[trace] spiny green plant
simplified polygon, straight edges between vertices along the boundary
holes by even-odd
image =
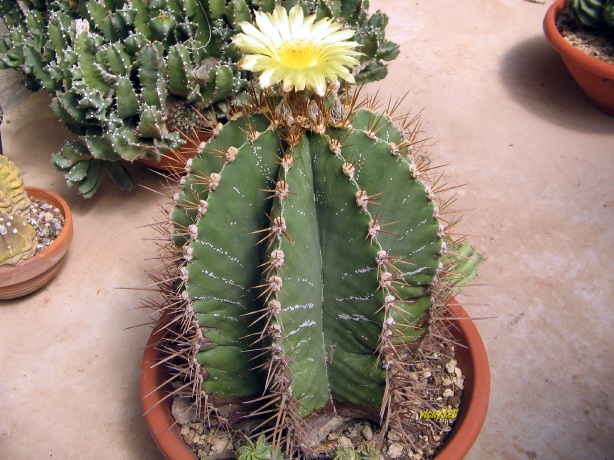
[[[245,444],[238,448],[236,453],[237,455],[237,460],[269,460],[273,459],[278,460],[283,460],[283,456],[279,453],[274,456],[273,453],[273,448],[266,440],[265,434],[261,434],[255,443],[251,439],[247,438],[245,440]]]
[[[431,169],[414,118],[402,119],[400,130],[392,122],[394,108],[383,114],[375,112],[375,100],[359,106],[356,101],[292,92],[281,98],[265,93],[254,94],[250,103],[190,162],[170,214],[173,230],[168,244],[163,247],[165,265],[160,274],[151,274],[165,298],[159,308],[164,316],[161,326],[170,330],[162,346],[168,353],[167,363],[181,394],[193,398],[205,421],[215,414],[231,425],[247,417],[260,418],[272,444],[283,447],[289,458],[318,456],[319,429],[337,415],[352,413],[380,421],[402,433],[407,410],[416,404],[409,389],[416,383],[404,362],[420,344],[436,311],[440,311],[454,288],[471,277],[480,259],[467,242],[456,241],[447,233],[456,220],[445,221],[449,201],[438,202],[437,192],[445,187],[434,180],[435,187],[423,183]]]
[[[601,28],[599,27],[608,28],[614,31],[614,0],[569,0],[567,4],[567,10],[573,18],[581,24],[591,27]]]
[[[16,165],[5,156],[0,155],[0,266],[15,265],[33,256],[36,251],[37,241],[36,233],[33,226],[28,221],[26,212],[29,208],[31,201],[25,189],[20,172]]]
[[[265,434],[274,451],[282,450],[287,458],[315,458],[334,455],[321,441],[342,417],[360,417],[378,421],[384,434],[391,427],[408,439],[409,412],[419,406],[413,364],[435,316],[440,315],[456,287],[474,276],[480,259],[469,243],[452,236],[451,229],[457,221],[448,209],[453,200],[442,200],[439,195],[447,188],[438,177],[430,181],[436,169],[430,164],[417,117],[396,115],[401,103],[390,103],[382,114],[376,98],[361,100],[348,87],[340,96],[334,83],[323,89],[321,75],[352,79],[344,67],[354,64],[347,32],[337,33],[337,25],[306,18],[301,33],[308,29],[319,39],[276,43],[278,54],[290,53],[278,64],[264,55],[242,61],[249,67],[265,62],[260,89],[251,88],[246,102],[188,163],[166,221],[160,222],[162,268],[151,276],[164,296],[157,309],[163,314],[158,327],[167,329],[161,348],[177,394],[191,399],[203,422],[234,428],[249,418],[259,427],[250,434],[256,437]],[[295,27],[303,21],[302,13],[294,9],[259,18],[264,27]],[[274,51],[258,44],[259,32],[246,25],[235,44],[267,54]],[[301,62],[317,55],[318,63],[297,72]],[[289,90],[262,89],[268,77],[273,89],[278,82]]]
[[[276,3],[292,7],[297,1],[249,0],[93,0],[85,1],[55,0],[0,0],[0,13],[11,30],[0,40],[0,68],[16,68],[25,74],[25,84],[32,89],[43,87],[53,95],[52,109],[78,138],[67,142],[51,159],[55,169],[63,172],[68,185],[76,185],[83,197],[90,197],[96,192],[105,172],[123,189],[130,190],[136,181],[122,163],[142,157],[160,159],[161,155],[180,146],[184,141],[176,129],[187,129],[182,125],[171,127],[167,122],[175,104],[188,104],[211,118],[226,117],[230,104],[228,100],[246,89],[248,82],[247,73],[237,70],[238,50],[230,41],[240,21],[251,21],[254,10],[272,11]],[[320,17],[343,18],[348,26],[356,30],[356,39],[362,46],[361,66],[357,76],[358,81],[373,81],[386,76],[385,62],[398,56],[398,46],[384,38],[388,18],[382,12],[368,14],[369,0],[307,0],[299,3],[307,12],[314,12]]]

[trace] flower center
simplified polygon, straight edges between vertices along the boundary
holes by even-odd
[[[310,67],[316,64],[317,60],[317,48],[312,41],[307,41],[302,39],[300,40],[293,40],[283,43],[278,49],[278,54],[280,58],[280,63],[291,68],[301,68]]]

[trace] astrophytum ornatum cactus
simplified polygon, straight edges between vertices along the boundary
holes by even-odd
[[[282,97],[264,92],[252,93],[251,102],[199,151],[189,164],[171,213],[172,231],[163,275],[153,275],[165,295],[163,324],[170,331],[163,345],[180,394],[193,398],[204,419],[215,413],[231,425],[247,417],[261,418],[274,445],[283,445],[288,458],[320,455],[317,445],[327,422],[337,414],[357,414],[399,427],[411,396],[395,390],[408,387],[411,379],[403,364],[428,330],[432,309],[444,302],[449,292],[441,284],[450,266],[475,266],[479,259],[466,244],[467,256],[454,262],[440,202],[431,188],[423,182],[429,168],[415,118],[401,118],[397,127],[390,112],[379,115],[372,100],[358,107],[354,97],[343,102],[336,95],[291,91]]]
[[[25,189],[25,186],[18,167],[5,156],[0,155],[0,212],[14,213],[18,212],[22,212],[29,208],[31,201]]]
[[[380,421],[383,434],[390,426],[402,434],[417,400],[412,363],[435,314],[450,295],[450,288],[474,274],[479,258],[468,244],[449,238],[442,210],[449,203],[436,198],[442,185],[428,186],[424,181],[431,171],[415,117],[393,118],[400,104],[391,104],[384,113],[377,113],[377,100],[360,102],[348,86],[339,94],[337,80],[355,81],[350,69],[359,63],[352,32],[329,18],[306,17],[297,5],[288,11],[279,6],[271,13],[256,13],[257,28],[246,21],[232,43],[246,53],[237,65],[261,74],[245,105],[196,152],[179,183],[182,190],[174,195],[162,272],[152,276],[164,295],[160,326],[169,330],[161,344],[177,394],[191,398],[201,421],[236,430],[249,421],[249,435],[258,442],[245,443],[243,451],[267,450],[262,438],[267,436],[276,457],[282,449],[288,458],[321,458],[335,453],[322,440],[346,415]]]

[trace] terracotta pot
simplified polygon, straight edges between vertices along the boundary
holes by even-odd
[[[212,135],[209,133],[204,133],[187,140],[187,143],[176,149],[171,150],[162,155],[161,159],[159,162],[151,158],[139,158],[138,161],[143,164],[152,168],[172,173],[179,174],[183,173],[188,159],[193,158],[196,154],[197,149],[200,144],[209,140]]]
[[[448,306],[452,317],[458,319],[453,321],[454,327],[450,327],[452,334],[460,345],[455,348],[455,358],[465,377],[463,394],[458,417],[453,426],[452,430],[440,452],[436,455],[435,460],[462,460],[470,450],[478,436],[484,422],[488,408],[490,389],[490,372],[487,354],[481,337],[475,325],[467,313],[455,299],[451,297]]]
[[[161,361],[162,355],[158,347],[164,337],[165,330],[155,327],[147,342],[142,361],[140,380],[140,394],[146,422],[153,437],[160,450],[168,460],[199,460],[184,441],[180,431],[180,427],[176,424],[171,412],[172,399],[168,397],[171,386],[166,380],[165,372],[162,365],[155,366]]]
[[[438,460],[462,460],[469,451],[481,430],[487,412],[490,389],[490,374],[488,360],[484,345],[477,329],[461,305],[452,298],[448,306],[453,318],[451,329],[453,335],[460,345],[456,347],[455,357],[465,376],[463,396],[458,417],[443,448],[434,459]],[[164,330],[155,328],[150,337],[144,352],[141,370],[140,389],[145,418],[154,439],[163,454],[170,460],[198,460],[184,441],[179,428],[171,414],[171,398],[167,397],[170,386],[166,379],[163,367],[154,365],[161,360],[161,354],[157,346],[164,337]]]
[[[58,195],[50,191],[36,187],[25,187],[31,198],[42,200],[59,209],[65,218],[64,226],[59,236],[46,248],[31,258],[15,266],[0,267],[0,300],[12,299],[24,296],[38,290],[50,281],[61,266],[61,262],[72,241],[73,235],[73,224],[71,212],[66,202]]]
[[[561,34],[556,26],[557,18],[565,8],[567,0],[556,0],[547,11],[543,24],[545,35],[553,48],[559,52],[570,73],[582,89],[589,100],[598,108],[608,114],[614,115],[614,64],[610,64],[584,53],[569,43]]]

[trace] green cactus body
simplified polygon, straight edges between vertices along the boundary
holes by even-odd
[[[238,400],[253,403],[237,407],[242,416],[247,409],[252,416],[271,417],[276,428],[272,441],[305,444],[315,414],[327,416],[353,409],[375,418],[388,411],[395,376],[399,374],[393,363],[406,351],[416,346],[426,331],[432,304],[431,287],[437,278],[445,246],[432,191],[418,179],[419,171],[409,154],[413,142],[386,117],[367,109],[353,111],[331,95],[328,99],[291,92],[281,100],[267,97],[254,97],[254,107],[237,116],[216,134],[190,163],[171,216],[175,231],[173,241],[179,252],[179,290],[170,294],[182,318],[178,336],[192,335],[199,345],[186,360],[190,365],[176,367],[179,379],[192,375],[191,393],[205,397],[217,411]],[[276,415],[267,415],[272,407],[280,408]],[[230,408],[224,414],[232,419]]]
[[[27,193],[18,167],[5,156],[0,155],[0,212],[4,212],[12,214],[25,212],[29,208],[31,201]]]
[[[33,226],[29,224],[26,218],[19,213],[11,214],[4,212],[0,212],[0,266],[13,266],[18,264],[34,255],[36,251],[37,241],[36,233]]]
[[[614,27],[614,1],[609,0],[606,4],[603,12],[604,20],[609,26],[610,27]]]
[[[591,27],[605,26],[610,28],[614,27],[614,0],[568,0],[567,9],[572,17],[582,24]]]

